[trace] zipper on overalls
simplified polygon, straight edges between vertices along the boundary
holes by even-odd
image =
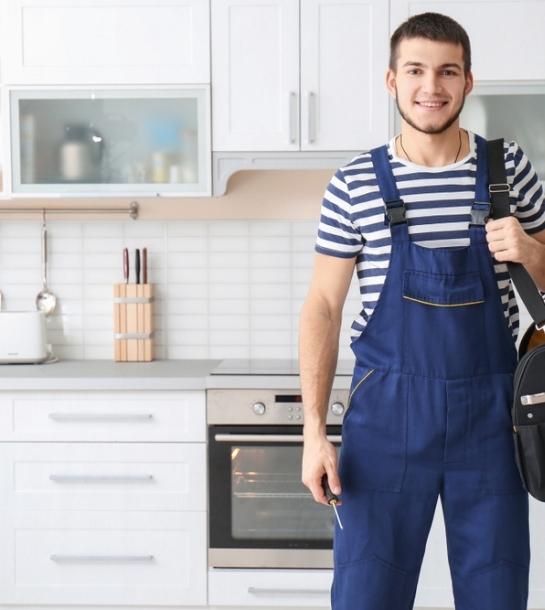
[[[356,385],[352,391],[349,396],[347,407],[347,412],[348,410],[353,396],[360,386],[371,374],[375,372],[376,369],[370,369],[364,376]]]

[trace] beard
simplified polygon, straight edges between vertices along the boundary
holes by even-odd
[[[419,132],[427,134],[438,134],[445,131],[457,120],[463,109],[465,102],[466,95],[464,94],[459,107],[452,116],[447,119],[444,124],[436,127],[419,127],[400,107],[396,88],[396,93],[395,100],[398,111],[401,117],[412,127]]]

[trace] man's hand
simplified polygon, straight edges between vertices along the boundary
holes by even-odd
[[[497,219],[490,219],[485,223],[486,235],[489,249],[496,261],[501,262],[507,261],[520,263],[524,266],[531,266],[538,256],[542,256],[540,253],[542,246],[531,236],[524,231],[517,218],[513,216]]]
[[[340,481],[337,472],[337,454],[335,446],[324,436],[320,435],[304,435],[304,445],[302,465],[302,482],[311,492],[315,501],[327,505],[328,503],[321,482],[322,477],[325,471],[327,474],[329,486],[334,494],[340,495],[341,491]],[[336,505],[342,505],[341,498]]]

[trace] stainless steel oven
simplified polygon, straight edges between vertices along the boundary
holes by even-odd
[[[315,502],[310,492],[301,481],[303,404],[299,390],[229,389],[208,389],[207,394],[209,510],[209,567],[241,567],[332,568],[332,542],[335,515],[332,508]],[[338,449],[341,444],[341,425],[349,390],[332,390],[326,422],[327,436]]]

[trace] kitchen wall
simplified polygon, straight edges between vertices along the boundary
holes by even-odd
[[[155,318],[157,358],[297,358],[298,316],[310,282],[314,253],[313,248],[322,193],[332,172],[241,172],[231,178],[236,184],[226,197],[180,200],[178,210],[180,218],[167,218],[130,220],[107,217],[95,220],[48,219],[49,255],[49,287],[58,296],[58,310],[48,321],[49,338],[56,355],[62,358],[113,359],[112,284],[122,281],[122,247],[129,247],[134,270],[134,247],[148,247],[149,281],[156,284]],[[40,214],[27,219],[0,217],[0,287],[5,310],[33,309],[35,296],[41,287]],[[339,358],[353,358],[349,346],[349,327],[359,308],[357,282],[354,278],[345,307]],[[146,200],[149,216],[154,201]]]

